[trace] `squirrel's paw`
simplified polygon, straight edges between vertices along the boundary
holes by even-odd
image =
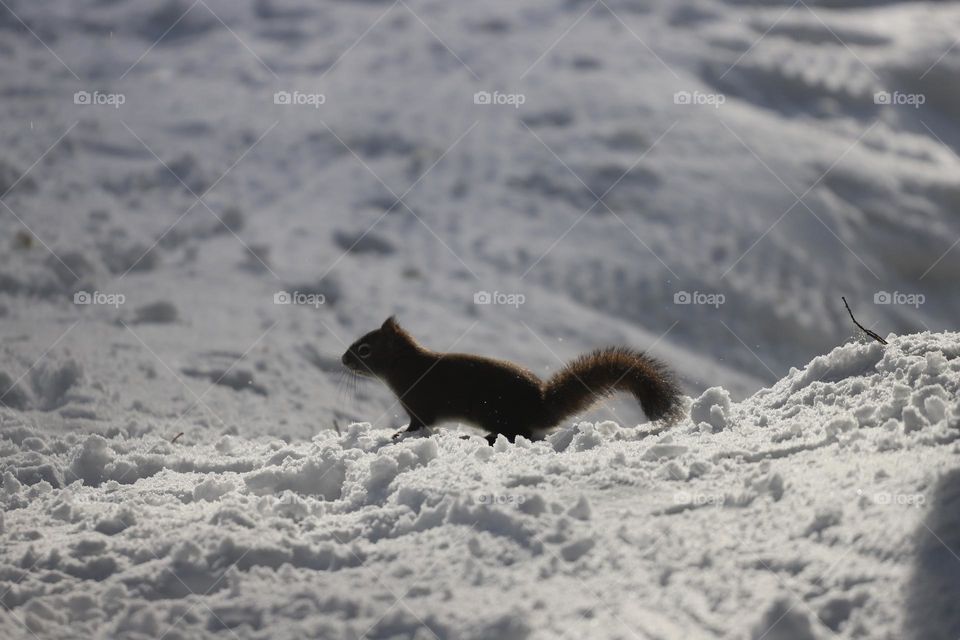
[[[409,436],[420,435],[429,435],[429,430],[422,427],[412,429],[408,428],[400,430],[393,434],[392,440],[396,441],[404,439]]]

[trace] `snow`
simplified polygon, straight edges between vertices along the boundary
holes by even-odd
[[[1,552],[5,637],[90,637],[213,637],[227,628],[238,637],[743,637],[758,638],[903,637],[904,629],[925,630],[916,637],[948,637],[960,630],[954,607],[960,588],[949,545],[958,543],[956,461],[960,431],[960,333],[889,335],[890,345],[849,342],[741,402],[731,402],[723,388],[712,388],[692,403],[711,418],[722,405],[723,429],[705,429],[693,418],[665,431],[652,425],[624,428],[612,422],[568,424],[546,441],[487,442],[447,428],[394,442],[391,431],[360,422],[290,443],[268,437],[190,435],[175,442],[122,429],[111,435],[51,434],[29,416],[6,409],[1,429],[5,545]]]
[[[703,424],[713,430],[721,430],[727,426],[727,416],[730,411],[730,393],[722,387],[711,387],[692,403],[690,411],[691,420],[696,424]]]
[[[0,395],[0,638],[376,637],[927,638],[960,636],[956,455],[960,246],[957,3],[737,0],[547,0],[307,2],[300,0],[2,0],[0,9]],[[542,442],[484,442],[463,425],[443,425],[424,438],[389,439],[407,418],[383,384],[344,376],[339,356],[349,343],[393,314],[426,346],[509,359],[545,377],[579,354],[613,344],[649,351],[679,371],[690,419],[668,430],[647,423],[635,402],[620,398],[568,421]],[[861,342],[840,297],[863,324],[892,342]]]

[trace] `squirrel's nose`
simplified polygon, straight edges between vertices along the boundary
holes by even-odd
[[[348,358],[349,352],[345,352],[341,358],[341,362],[344,366],[348,364]]]

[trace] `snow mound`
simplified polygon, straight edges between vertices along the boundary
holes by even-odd
[[[960,594],[960,568],[948,549],[957,546],[957,439],[960,435],[960,334],[890,335],[890,345],[847,343],[738,404],[720,388],[710,389],[691,404],[693,417],[668,431],[603,422],[566,425],[545,441],[487,442],[450,429],[394,443],[390,432],[359,423],[300,442],[220,436],[197,442],[171,442],[123,428],[109,435],[47,435],[16,411],[5,410],[0,433],[4,546],[0,550],[0,599],[9,612],[0,616],[4,637],[95,637],[212,637],[229,628],[238,638],[359,637],[622,637],[879,638],[956,636],[960,628],[954,605]]]

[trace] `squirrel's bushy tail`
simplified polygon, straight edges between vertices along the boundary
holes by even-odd
[[[660,360],[629,348],[615,347],[599,350],[580,356],[548,379],[544,385],[544,399],[547,411],[551,413],[556,424],[573,414],[584,410],[593,404],[617,391],[624,391],[632,393],[649,419],[653,421],[660,420],[667,424],[671,424],[682,418],[681,391],[672,371]]]

